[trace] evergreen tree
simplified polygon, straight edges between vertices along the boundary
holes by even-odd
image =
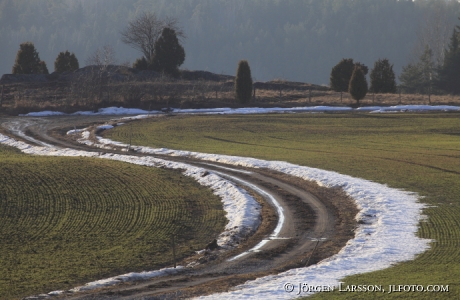
[[[175,77],[179,75],[178,67],[184,63],[185,57],[185,53],[184,49],[180,44],[177,37],[175,30],[170,28],[164,28],[160,37],[155,43],[155,53],[152,62],[152,66],[153,70],[166,73]]]
[[[455,29],[454,29],[448,48],[445,53],[444,62],[439,71],[438,86],[442,89],[449,93],[456,94],[460,93],[460,59],[459,36],[459,32]]]
[[[368,89],[367,81],[366,80],[365,75],[360,65],[355,65],[349,84],[349,88],[348,91],[350,94],[352,98],[356,100],[358,105],[359,105],[359,100],[363,99],[366,96]]]
[[[332,68],[330,76],[330,85],[331,89],[337,92],[344,92],[348,91],[349,82],[353,72],[354,66],[353,59],[349,58],[350,59],[342,59],[337,65]]]
[[[342,99],[342,93],[349,91],[349,83],[353,73],[355,66],[359,66],[364,74],[365,76],[368,72],[368,67],[358,62],[356,63],[353,62],[353,59],[349,58],[350,59],[343,59],[331,70],[330,81],[330,85],[331,89],[337,92],[341,92],[341,101]]]
[[[370,84],[371,82],[370,90],[376,93],[396,93],[396,88],[395,75],[393,69],[393,65],[390,64],[388,59],[380,59],[375,62],[374,67],[371,71],[370,76]]]
[[[60,73],[67,71],[73,71],[78,69],[79,67],[79,63],[74,53],[70,53],[70,52],[66,50],[65,52],[60,52],[57,57],[54,63],[54,68],[55,72],[59,72]]]
[[[411,93],[422,92],[428,93],[431,92],[432,81],[436,81],[437,74],[436,73],[436,68],[434,64],[432,51],[427,44],[423,53],[420,57],[418,62],[414,64],[409,64],[403,67],[401,75],[399,77],[400,82],[401,80],[401,85],[406,91]]]
[[[12,73],[15,74],[39,74],[47,72],[46,63],[41,61],[33,43],[29,42],[24,43],[20,44],[20,48],[17,53],[14,65],[13,64]]]
[[[251,71],[248,63],[246,60],[242,60],[239,62],[235,81],[235,95],[237,100],[241,103],[247,103],[251,100],[252,92],[252,88],[253,83],[251,75]]]
[[[421,73],[420,66],[417,62],[417,64],[409,64],[405,66],[402,67],[402,71],[399,77],[400,83],[401,81],[401,86],[407,94],[408,93],[415,93],[420,90],[423,86],[421,84]]]

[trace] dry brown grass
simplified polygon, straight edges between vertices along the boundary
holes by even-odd
[[[341,106],[351,105],[356,103],[348,93],[343,93],[342,100],[339,92],[327,91],[317,91],[313,90],[310,99],[309,95],[309,91],[287,90],[281,90],[281,98],[279,91],[271,90],[258,90],[256,96],[256,103],[263,103],[278,104],[293,106],[306,106],[310,105],[314,106],[318,105]],[[372,105],[387,106],[402,104],[403,105],[419,105],[423,104],[440,105],[460,105],[460,96],[446,95],[431,95],[429,100],[428,95],[416,94],[376,94],[368,93],[364,99],[360,101],[360,104],[366,106]]]
[[[341,100],[340,93],[329,91],[325,88],[304,83],[298,83],[282,81],[273,81],[265,83],[256,83],[255,96],[250,103],[243,105],[235,101],[232,81],[180,80],[160,80],[156,81],[135,81],[108,83],[100,89],[92,87],[91,91],[57,82],[47,83],[17,83],[4,85],[4,91],[1,111],[12,115],[36,111],[51,110],[69,113],[81,110],[96,110],[102,107],[116,106],[131,107],[154,110],[158,110],[165,107],[184,108],[194,108],[237,107],[245,106],[274,107],[319,106],[348,106],[356,103],[348,93],[343,93]],[[433,95],[411,94],[369,94],[359,103],[364,106],[372,105],[387,106],[402,104],[460,105],[460,96],[444,95]]]

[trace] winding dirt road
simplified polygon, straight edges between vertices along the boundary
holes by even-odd
[[[142,281],[128,282],[115,286],[87,292],[57,296],[69,299],[169,299],[184,298],[226,291],[233,286],[258,277],[281,272],[285,270],[313,264],[338,252],[353,235],[356,224],[354,217],[358,211],[353,202],[340,191],[322,188],[314,184],[279,173],[262,169],[251,169],[225,166],[216,163],[210,164],[195,159],[153,155],[163,159],[180,161],[216,172],[246,189],[256,196],[263,204],[263,221],[258,231],[238,248],[223,254],[212,253],[198,258],[199,264],[192,268],[186,268],[176,275]],[[100,152],[101,150],[75,143],[64,135],[66,131],[75,127],[79,128],[96,123],[102,123],[118,117],[112,116],[67,116],[63,117],[44,117],[40,118],[22,117],[2,118],[2,131],[31,143],[43,146],[53,146]],[[272,233],[279,222],[279,215],[272,203],[273,199],[278,202],[283,212],[284,220],[281,227],[275,237]],[[267,242],[256,251],[247,251],[262,241]],[[130,152],[129,155],[146,155]],[[121,152],[104,150],[106,152]]]

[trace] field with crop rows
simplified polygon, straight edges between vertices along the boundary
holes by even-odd
[[[0,150],[0,242],[0,299],[12,299],[59,289],[67,289],[95,280],[134,271],[152,270],[172,265],[171,237],[176,236],[178,256],[183,257],[205,247],[208,242],[222,231],[226,223],[220,199],[191,179],[176,171],[151,168],[99,159],[38,157],[22,154],[14,149],[2,146]]]
[[[399,264],[389,269],[347,278],[345,284],[370,284],[387,286],[391,284],[449,285],[449,293],[438,294],[428,293],[395,293],[391,294],[375,293],[325,293],[316,295],[312,298],[343,298],[366,299],[370,297],[432,299],[460,299],[460,113],[424,114],[407,113],[401,114],[333,113],[329,114],[290,114],[207,116],[178,116],[150,119],[132,123],[132,144],[194,151],[255,157],[263,159],[288,161],[293,163],[335,171],[419,193],[424,198],[420,200],[428,205],[424,212],[429,218],[420,224],[418,235],[424,238],[433,239],[430,250],[418,256],[415,260]],[[105,137],[121,141],[128,142],[130,134],[129,126],[121,126],[105,132]]]

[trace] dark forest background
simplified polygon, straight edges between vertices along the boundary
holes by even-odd
[[[67,50],[75,53],[82,67],[86,65],[87,58],[99,48],[107,45],[113,47],[118,64],[131,64],[142,55],[120,41],[120,32],[129,22],[144,11],[153,11],[160,16],[177,18],[186,35],[183,45],[187,55],[182,68],[234,75],[239,60],[248,59],[255,80],[282,79],[328,85],[331,68],[343,58],[352,58],[371,67],[378,58],[388,58],[398,77],[403,66],[418,59],[427,43],[433,50],[436,59],[440,60],[458,19],[460,8],[458,1],[435,0],[303,0],[136,0],[1,0],[0,5],[0,74],[10,73],[20,43],[30,41],[34,43],[41,59],[47,63],[50,72],[54,71],[54,62],[59,52]]]

